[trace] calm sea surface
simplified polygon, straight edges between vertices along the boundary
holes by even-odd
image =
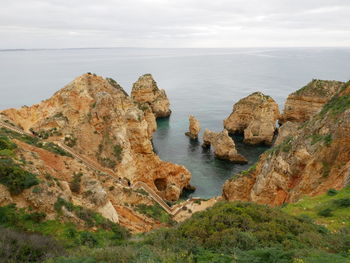
[[[282,106],[288,94],[301,87],[314,78],[348,81],[350,77],[350,49],[308,48],[280,49],[276,48],[244,49],[139,49],[117,48],[112,49],[27,50],[23,51],[0,51],[0,109],[33,104],[47,98],[78,76],[87,72],[114,78],[128,93],[139,76],[145,73],[152,73],[160,88],[165,89],[170,100],[173,113],[170,120],[158,120],[158,130],[154,137],[155,149],[162,159],[184,165],[192,172],[192,184],[198,188],[193,195],[205,198],[221,194],[222,184],[235,173],[247,168],[254,163],[266,148],[245,146],[236,138],[239,151],[249,159],[248,165],[237,165],[214,158],[211,152],[203,151],[199,143],[191,142],[184,134],[188,128],[188,115],[193,114],[200,120],[203,132],[205,127],[218,132],[223,129],[223,120],[230,114],[233,104],[241,98],[255,91],[261,91],[271,96]]]

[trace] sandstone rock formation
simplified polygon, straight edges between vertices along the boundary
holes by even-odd
[[[164,198],[172,201],[178,199],[184,187],[188,187],[191,176],[190,172],[183,166],[161,161],[159,157],[154,153],[150,139],[156,127],[154,115],[146,106],[142,111],[115,81],[90,74],[84,74],[76,79],[61,90],[55,93],[51,98],[33,106],[7,110],[0,112],[12,122],[21,127],[27,132],[31,132],[48,141],[60,141],[73,149],[76,153],[101,166],[107,171],[114,173],[116,178],[124,177],[132,184],[138,181],[143,181]],[[150,75],[145,75],[133,86],[133,96],[143,102],[152,102],[150,106],[157,116],[165,116],[169,111],[169,103],[163,91],[159,91]]]
[[[279,121],[282,124],[288,121],[297,122],[303,122],[308,120],[320,111],[326,102],[327,103],[345,83],[337,81],[332,81],[318,80],[314,79],[309,83],[305,86],[297,91],[289,95],[287,99],[284,107],[284,111]]]
[[[287,137],[293,137],[297,131],[300,126],[300,124],[293,122],[287,121],[287,122],[282,125],[282,126],[278,128],[278,134],[276,139],[274,143],[274,146],[281,144]]]
[[[192,139],[197,139],[201,128],[200,126],[200,122],[192,115],[190,115],[189,118],[189,132],[184,133]]]
[[[276,128],[276,122],[279,116],[279,109],[277,103],[269,96],[267,96],[260,92],[256,92],[237,102],[233,107],[233,111],[228,118],[224,119],[224,128],[228,130],[231,133],[244,133],[244,142],[248,144],[259,144],[263,143],[268,145],[272,144],[273,139]]]
[[[233,140],[228,134],[228,130],[222,130],[224,131],[218,133],[205,129],[205,131],[203,135],[203,147],[208,147],[212,146],[214,151],[214,154],[219,158],[231,161],[237,163],[247,163],[247,159],[243,156],[238,153]]]
[[[169,101],[166,95],[165,90],[158,88],[157,84],[153,78],[151,74],[145,74],[138,79],[133,85],[132,89],[131,94],[132,99],[140,105],[140,107],[145,107],[150,106],[152,110],[156,117],[167,117],[171,115],[170,105]]]
[[[329,188],[340,189],[350,184],[350,81],[341,87],[338,92],[328,103],[324,105],[321,111],[307,122],[302,125],[298,125],[297,129],[291,128],[292,136],[280,132],[284,140],[271,149],[260,156],[260,160],[252,168],[237,175],[226,182],[223,188],[223,197],[228,200],[236,200],[251,201],[273,205],[280,205],[287,202],[295,202],[304,195],[316,195],[326,192]]]

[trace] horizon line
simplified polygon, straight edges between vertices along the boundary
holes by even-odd
[[[31,51],[52,50],[71,50],[98,49],[242,49],[265,48],[281,48],[279,49],[286,48],[326,48],[350,48],[350,44],[349,46],[251,46],[223,47],[129,47],[125,46],[115,47],[75,47],[53,48],[0,48],[0,51]]]

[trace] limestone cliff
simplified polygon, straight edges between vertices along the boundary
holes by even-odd
[[[132,99],[140,105],[141,107],[150,106],[152,110],[156,117],[167,117],[171,115],[170,105],[169,101],[166,95],[165,90],[159,89],[156,82],[153,78],[151,74],[145,74],[138,79],[133,85],[132,89],[131,94]]]
[[[338,91],[345,83],[337,81],[332,81],[318,80],[314,79],[309,83],[305,86],[297,91],[289,95],[287,99],[284,107],[284,111],[279,120],[282,124],[288,121],[297,122],[303,122],[309,120],[313,116],[319,112],[322,108]]]
[[[277,103],[269,96],[264,95],[260,92],[256,92],[238,101],[233,107],[233,110],[229,117],[224,120],[224,128],[228,130],[231,133],[244,133],[244,142],[248,144],[259,144],[263,143],[268,145],[272,144],[273,139],[276,128],[276,122],[279,116],[279,109]]]
[[[198,139],[198,135],[201,129],[199,121],[192,115],[190,115],[189,118],[189,132],[184,133],[192,139]]]
[[[247,159],[245,157],[238,153],[233,140],[228,134],[228,130],[222,130],[224,131],[218,133],[210,131],[211,130],[206,129],[203,135],[203,147],[206,148],[212,146],[216,157],[227,160],[237,163],[247,163]]]
[[[168,200],[178,200],[183,188],[189,185],[191,175],[185,167],[167,162],[163,162],[153,151],[150,139],[155,128],[155,119],[148,107],[139,110],[139,104],[134,102],[114,80],[90,74],[84,74],[53,95],[51,98],[33,106],[6,110],[0,113],[5,116],[13,123],[47,141],[60,142],[67,145],[86,158],[112,172],[116,178],[125,178],[131,185],[138,181],[143,181],[164,198]],[[160,103],[162,97],[165,93],[158,90],[155,83],[150,75],[144,75],[134,86],[134,95],[143,94],[148,98],[148,93],[143,91],[152,90],[152,101],[156,103],[150,105],[156,114],[160,115],[159,105],[168,105],[168,101]]]
[[[235,176],[226,182],[223,189],[223,197],[228,200],[238,200],[251,201],[273,205],[278,205],[288,202],[295,202],[304,195],[316,195],[326,192],[329,188],[340,189],[350,184],[350,82],[342,86],[330,101],[324,105],[320,112],[303,124],[295,128],[288,128],[286,133],[282,134],[283,140],[270,150],[261,155],[257,164],[250,169]]]

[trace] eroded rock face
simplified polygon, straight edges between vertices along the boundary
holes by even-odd
[[[189,118],[189,132],[184,133],[192,139],[198,139],[198,135],[201,129],[200,124],[200,122],[192,115],[190,115]]]
[[[244,133],[244,142],[248,144],[259,144],[263,143],[268,145],[272,144],[273,139],[276,128],[276,122],[279,116],[279,109],[277,103],[269,96],[267,96],[260,92],[256,92],[240,100],[233,107],[233,111],[228,118],[224,120],[224,128],[228,130],[231,133]]]
[[[282,124],[288,121],[295,122],[303,122],[309,120],[313,116],[319,112],[322,108],[339,90],[344,84],[343,82],[335,81],[313,80],[302,88],[295,92],[289,95],[287,99],[285,104],[284,111],[279,120]]]
[[[282,125],[282,126],[278,128],[278,135],[274,143],[274,146],[281,144],[287,137],[292,137],[296,134],[298,129],[300,126],[300,124],[293,122],[287,121],[287,122]]]
[[[153,78],[151,74],[145,74],[138,79],[133,85],[131,93],[132,99],[143,107],[146,105],[150,106],[156,118],[161,117],[167,117],[171,115],[170,105],[169,101],[166,95],[165,90],[158,88],[157,84]]]
[[[150,75],[142,76],[134,86],[134,95],[139,98],[141,93],[146,102],[149,95],[153,112],[147,107],[140,109],[135,103],[115,81],[90,74],[84,74],[56,93],[49,99],[33,106],[7,110],[0,112],[12,122],[18,125],[28,132],[32,132],[48,141],[60,141],[72,148],[75,152],[107,169],[109,169],[114,173],[116,178],[124,177],[132,183],[139,181],[143,181],[165,198],[172,200],[178,199],[183,188],[189,185],[191,174],[185,167],[162,161],[153,151],[151,140],[152,134],[156,127],[154,113],[159,116],[170,110],[161,107],[162,111],[157,106],[169,104],[164,92],[159,91]],[[164,178],[169,184],[164,191],[158,191],[154,183],[157,178]],[[175,194],[174,187],[178,188]]]
[[[272,149],[262,154],[257,164],[249,170],[235,176],[226,182],[223,189],[223,197],[228,200],[242,200],[274,205],[280,205],[286,202],[296,202],[304,195],[317,195],[326,192],[329,188],[341,189],[350,183],[350,89],[349,83],[344,85],[340,90],[322,109],[318,114],[302,125],[295,126],[285,123],[286,131],[281,132],[281,138]]]
[[[203,135],[203,147],[208,147],[212,146],[214,151],[214,154],[219,158],[231,161],[237,163],[247,163],[247,159],[243,156],[238,153],[233,140],[228,134],[228,130],[222,130],[224,131],[218,133],[205,129],[205,131]]]

